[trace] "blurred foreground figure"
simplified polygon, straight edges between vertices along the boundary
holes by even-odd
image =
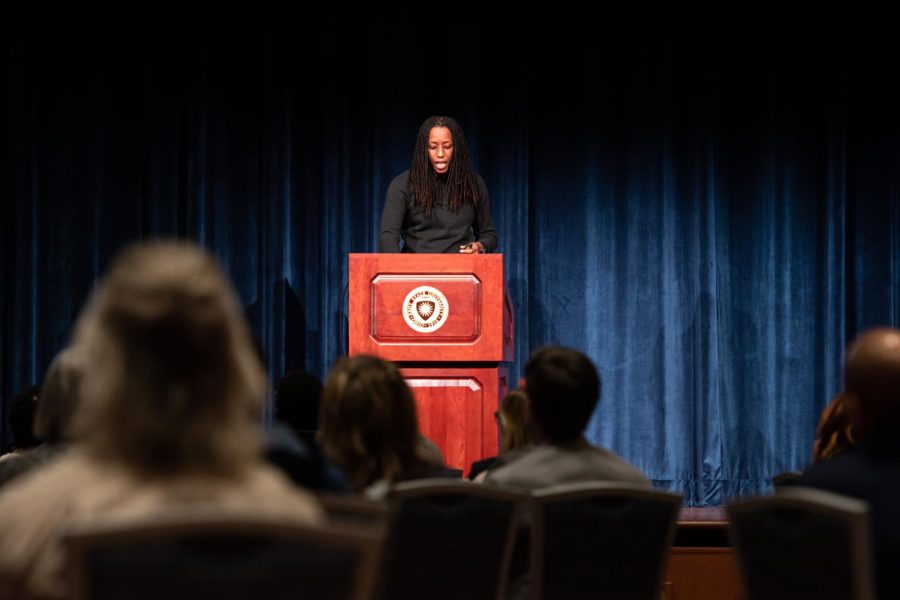
[[[261,460],[261,430],[258,418],[266,381],[234,294],[213,258],[196,246],[187,243],[157,242],[130,247],[115,261],[79,318],[72,347],[84,359],[78,406],[72,416],[72,446],[55,461],[9,485],[0,495],[0,598],[62,598],[67,594],[62,577],[66,566],[58,535],[60,526],[80,521],[120,520],[142,517],[174,508],[203,507],[277,515],[306,523],[322,518],[315,500],[295,487]]]
[[[844,369],[845,383],[843,400],[856,445],[810,467],[799,480],[799,485],[813,487],[860,499],[869,502],[878,598],[900,598],[900,580],[896,575],[900,567],[900,481],[900,329],[879,328],[864,332],[848,349]]]

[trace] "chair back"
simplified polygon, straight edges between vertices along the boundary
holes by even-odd
[[[873,596],[873,580],[867,503],[862,501],[815,489],[793,487],[783,489],[774,495],[733,502],[726,506],[729,519],[729,529],[736,552],[747,600],[765,599],[770,600],[809,598],[820,600],[871,600]]]
[[[607,599],[658,600],[662,593],[662,578],[682,499],[679,495],[632,484],[591,482],[555,486],[534,491],[531,544],[531,568],[530,589],[532,598],[560,599],[594,597]]]
[[[390,529],[385,551],[385,564],[382,597],[388,599],[504,599],[512,548],[525,497],[520,494],[486,487],[472,482],[443,479],[431,479],[400,483],[392,489],[392,511]]]
[[[382,501],[372,500],[360,495],[346,494],[338,494],[327,492],[322,492],[315,495],[317,499],[324,509],[330,521],[353,526],[371,526],[385,528],[389,514],[389,503]]]
[[[68,579],[73,599],[98,600],[128,598],[132,600],[214,598],[218,600],[312,598],[366,600],[372,597],[383,540],[377,530],[332,524],[308,525],[286,522],[282,519],[240,514],[206,513],[178,511],[133,521],[73,526],[64,533],[63,540],[69,559]]]
[[[776,491],[784,487],[797,485],[802,475],[802,472],[797,470],[792,470],[779,473],[772,477],[772,483]]]

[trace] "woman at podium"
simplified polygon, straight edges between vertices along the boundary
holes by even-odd
[[[388,188],[382,216],[379,240],[379,252],[444,253],[482,253],[495,251],[497,244],[497,234],[492,222],[489,198],[485,181],[472,170],[468,148],[462,129],[453,118],[445,116],[432,116],[421,125],[416,140],[411,167],[393,179]]]

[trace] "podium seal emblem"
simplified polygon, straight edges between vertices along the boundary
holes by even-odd
[[[429,333],[437,330],[445,324],[449,311],[449,307],[446,297],[438,289],[428,286],[420,286],[409,292],[405,299],[402,312],[404,319],[410,328],[418,332]]]

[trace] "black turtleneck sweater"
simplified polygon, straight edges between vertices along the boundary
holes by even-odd
[[[479,202],[477,206],[467,201],[454,212],[443,205],[435,206],[429,218],[408,192],[409,174],[408,170],[394,178],[387,190],[386,200],[382,215],[379,242],[379,252],[388,253],[404,252],[421,253],[459,253],[459,246],[478,240],[484,247],[486,252],[493,252],[497,246],[497,235],[492,222],[487,188],[482,178],[477,175],[477,183],[479,190]],[[400,245],[401,238],[404,243],[402,251]]]

